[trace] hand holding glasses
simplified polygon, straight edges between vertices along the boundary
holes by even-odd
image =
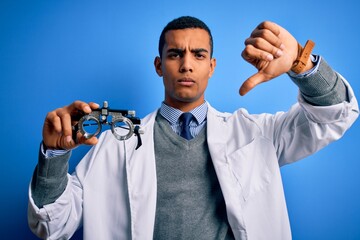
[[[97,135],[101,132],[102,125],[109,125],[113,134],[115,138],[121,141],[128,139],[135,134],[138,139],[137,150],[142,144],[140,134],[144,134],[140,127],[141,122],[139,118],[135,117],[135,110],[122,110],[110,109],[108,106],[108,102],[104,100],[103,107],[98,109],[92,110],[92,112],[88,114],[78,116],[80,118],[75,126],[73,126],[73,138],[76,142],[76,135],[78,131],[87,139]]]

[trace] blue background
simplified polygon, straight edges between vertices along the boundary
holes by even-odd
[[[311,0],[295,1],[266,0],[250,1],[196,1],[192,0],[174,1],[94,1],[36,1],[0,0],[0,100],[2,112],[0,122],[2,140],[0,170],[1,211],[0,239],[36,239],[27,227],[27,199],[28,185],[36,163],[43,121],[47,112],[70,103],[77,99],[100,102],[108,100],[112,108],[135,109],[141,118],[159,106],[163,98],[162,80],[156,74],[153,67],[153,60],[156,55],[159,34],[166,23],[176,17],[183,15],[193,15],[205,21],[213,31],[217,67],[208,87],[206,99],[219,110],[232,112],[241,106],[253,113],[285,111],[296,101],[297,87],[284,75],[271,82],[259,86],[244,97],[238,96],[238,88],[245,79],[255,73],[255,69],[240,57],[244,41],[255,27],[263,20],[275,21],[287,29],[303,44],[309,38],[317,42],[314,52],[323,55],[328,63],[351,82],[356,94],[360,96],[359,69],[360,42],[359,27],[359,8],[355,1],[315,1]],[[357,150],[360,146],[360,120],[341,140],[300,162],[281,168],[294,239],[360,239],[360,158]],[[82,146],[74,152],[71,162],[71,171],[88,148]],[[81,239],[79,232],[74,239]]]

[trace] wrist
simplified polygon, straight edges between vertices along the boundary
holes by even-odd
[[[308,58],[306,65],[303,69],[299,74],[301,74],[308,71],[313,68],[314,68],[315,64],[314,63],[311,59],[312,58]]]
[[[44,157],[45,156],[47,158],[52,158],[58,156],[62,156],[69,152],[70,152],[70,150],[60,149],[48,148],[42,140],[40,147],[40,150]]]
[[[297,57],[295,60],[291,69],[291,71],[295,72],[296,74],[300,74],[309,70],[314,67],[314,65],[310,58],[311,54],[312,51],[315,45],[314,41],[308,40],[305,45],[304,48],[298,43],[298,52]]]

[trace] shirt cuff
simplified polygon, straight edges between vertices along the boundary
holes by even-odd
[[[41,151],[40,149],[41,155],[42,153],[45,158],[50,158],[58,156],[62,156],[68,153],[71,150],[69,150],[47,149],[45,151],[44,143],[41,143]]]
[[[314,63],[314,67],[307,71],[302,73],[298,74],[290,70],[288,73],[290,77],[299,78],[307,77],[308,76],[316,72],[319,67],[319,64],[321,60],[321,57],[317,55],[311,55],[310,57],[312,62]]]

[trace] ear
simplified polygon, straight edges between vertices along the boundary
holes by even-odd
[[[211,78],[215,70],[216,64],[216,59],[214,58],[213,57],[210,61],[210,67],[209,78]]]
[[[161,58],[157,56],[154,61],[155,72],[156,71],[158,75],[158,76],[162,77],[163,75],[162,69],[162,65]]]

